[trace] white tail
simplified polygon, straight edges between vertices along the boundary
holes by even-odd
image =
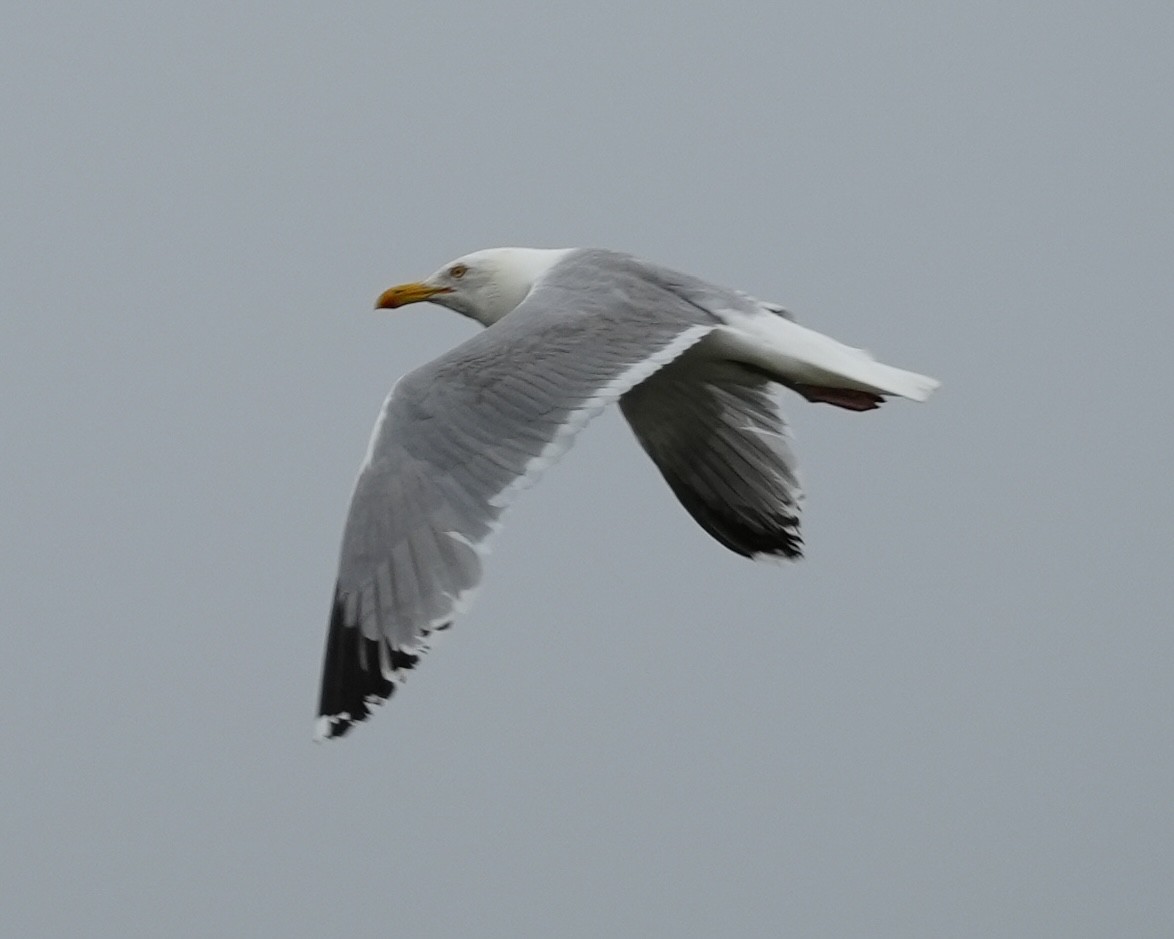
[[[895,395],[923,402],[940,384],[937,379],[877,362],[867,351],[845,345],[832,338],[774,314],[763,316],[731,315],[726,326],[715,331],[715,341],[728,356],[763,368],[787,383],[850,389],[885,395]]]

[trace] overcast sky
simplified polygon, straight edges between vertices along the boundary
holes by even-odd
[[[1174,7],[1168,2],[619,3],[8,3],[0,20],[0,441],[1,934],[14,936],[811,937],[1171,936],[1174,932],[1174,632],[1171,360],[1174,271]],[[349,492],[379,405],[395,378],[472,334],[473,325],[435,306],[372,313],[375,295],[469,250],[503,244],[618,247],[788,305],[807,324],[945,382],[931,402],[858,415],[787,398],[808,491],[805,562],[755,566],[723,550],[688,519],[615,412],[601,419],[509,516],[478,600],[374,721],[329,746],[310,742],[326,619]]]

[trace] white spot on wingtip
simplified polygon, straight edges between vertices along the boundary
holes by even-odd
[[[330,731],[333,725],[333,719],[344,715],[332,715],[334,716],[322,715],[315,722],[313,739],[315,743],[322,743],[331,738]]]

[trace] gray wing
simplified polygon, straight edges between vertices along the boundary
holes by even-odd
[[[702,345],[654,374],[623,397],[619,405],[636,436],[686,510],[712,536],[729,549],[745,556],[799,557],[803,548],[798,524],[802,493],[786,428],[766,378],[739,363],[706,358]]]
[[[340,736],[393,693],[395,684],[426,650],[428,637],[465,609],[480,579],[486,544],[510,500],[568,448],[575,433],[594,415],[708,334],[718,323],[642,273],[635,263],[618,255],[585,253],[558,264],[518,308],[491,327],[398,382],[384,405],[356,486],[345,529],[325,656],[317,736]]]

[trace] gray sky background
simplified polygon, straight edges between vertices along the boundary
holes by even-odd
[[[1167,2],[703,4],[604,1],[584,4],[7,4],[0,23],[0,244],[4,306],[0,339],[0,583],[3,739],[0,934],[16,936],[827,936],[831,937],[1164,936],[1174,935],[1174,613],[1170,367],[1174,286],[1174,6]],[[755,566],[723,551],[681,511],[616,414],[607,415],[510,515],[478,601],[376,720],[329,747],[309,740],[343,512],[373,420],[392,381],[474,330],[438,307],[372,314],[374,295],[466,251],[499,244],[618,247],[790,305],[804,322],[946,383],[932,402],[859,415],[788,400],[806,476],[808,560],[794,567]]]

